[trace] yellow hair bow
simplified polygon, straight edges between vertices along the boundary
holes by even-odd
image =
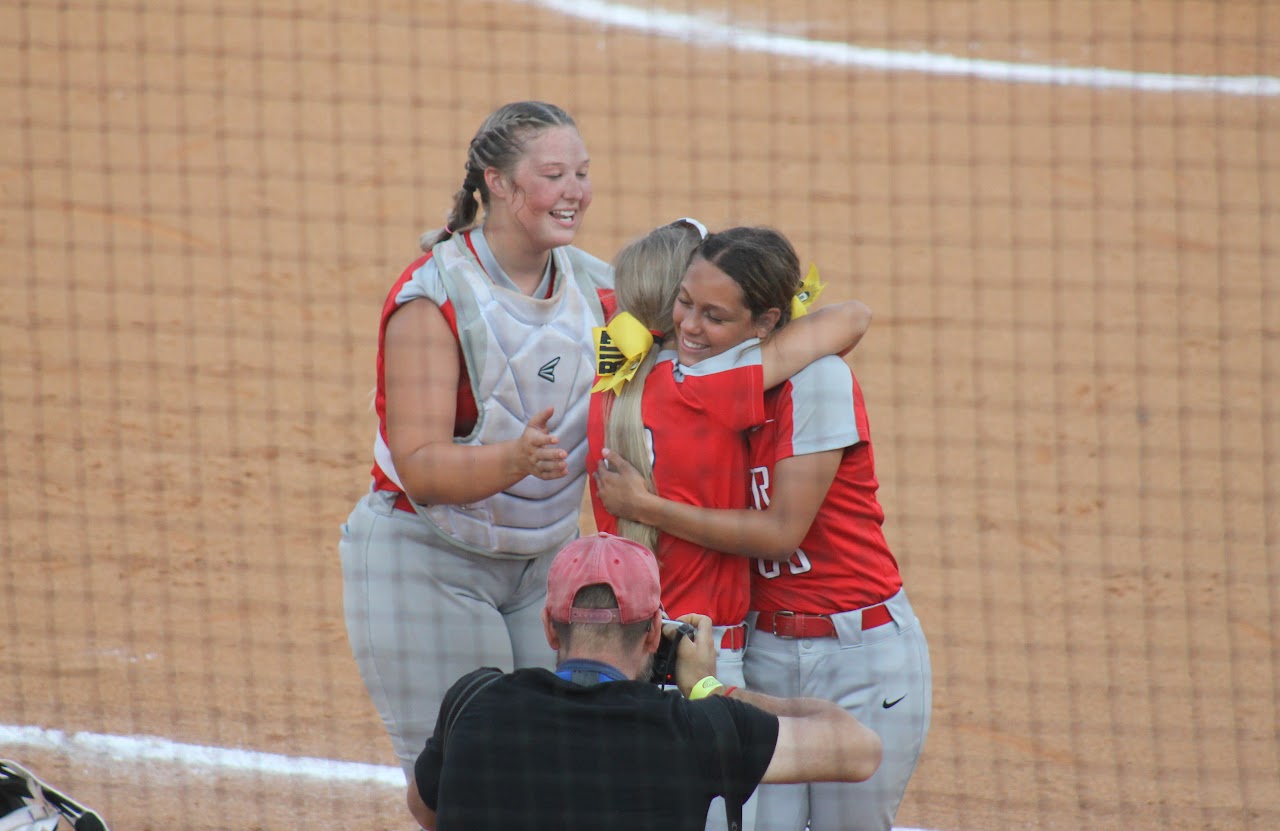
[[[818,269],[815,264],[811,264],[809,271],[792,301],[791,312],[793,319],[801,317],[807,314],[807,310],[818,298],[826,285],[820,281]]]
[[[612,319],[606,327],[593,327],[593,334],[596,346],[596,372],[599,378],[591,390],[592,393],[612,389],[616,394],[620,393],[622,386],[633,377],[641,362],[654,343],[654,335],[636,318],[628,312],[621,312]]]

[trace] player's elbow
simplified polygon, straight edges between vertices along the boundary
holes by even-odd
[[[866,332],[872,322],[872,311],[867,305],[857,300],[851,300],[841,304],[841,310],[846,329],[855,342]]]
[[[837,354],[841,357],[845,357],[856,347],[869,328],[873,318],[871,309],[859,301],[849,301],[847,312],[849,319],[849,336],[847,345]]]
[[[774,525],[771,533],[762,534],[755,538],[755,544],[749,554],[759,559],[780,562],[784,562],[788,560],[795,554],[807,533],[808,529],[807,525],[799,529],[791,529],[781,525]]]
[[[413,502],[420,505],[429,506],[435,504],[443,504],[429,484],[416,481],[410,477],[406,476],[401,478],[405,493]]]
[[[414,503],[425,506],[444,503],[430,483],[418,481],[409,476],[402,476],[402,483],[405,493]]]
[[[759,547],[747,553],[758,559],[776,562],[784,562],[789,560],[796,550],[796,546],[783,544],[779,545],[769,545]]]
[[[864,302],[853,300],[855,322],[854,329],[864,332],[868,329],[873,319],[873,311]]]
[[[455,480],[446,475],[441,475],[440,465],[429,456],[429,447],[423,446],[413,450],[397,453],[394,449],[392,460],[405,494],[414,502],[420,505],[453,504],[462,500],[452,499],[446,489],[448,483]]]

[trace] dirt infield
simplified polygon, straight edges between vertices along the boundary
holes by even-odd
[[[16,757],[126,829],[412,828],[399,791],[375,781],[327,779],[193,762],[139,761],[134,744],[67,753],[51,730],[391,766],[392,750],[355,670],[343,626],[336,529],[367,485],[374,420],[369,410],[377,311],[422,230],[439,224],[460,179],[465,144],[485,113],[506,100],[544,97],[575,113],[591,151],[596,194],[581,245],[606,258],[628,238],[678,216],[779,226],[831,284],[830,297],[866,299],[878,317],[853,361],[870,408],[890,540],[931,643],[935,689],[933,729],[897,824],[939,830],[1280,828],[1280,111],[1280,96],[1197,89],[1180,78],[1280,75],[1280,12],[1263,3],[799,2],[722,3],[691,21],[682,1],[604,25],[528,3],[375,3],[370,10],[316,0],[243,0],[167,7],[19,2],[0,9],[0,255],[0,757]],[[922,54],[999,62],[1004,79],[949,74],[948,62]],[[1044,85],[1033,70],[1053,65],[1124,70]],[[818,50],[822,44],[856,44],[914,58],[896,70],[880,53]],[[693,35],[655,35],[669,14]]]

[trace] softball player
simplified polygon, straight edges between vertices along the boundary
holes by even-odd
[[[772,524],[774,531],[757,543],[773,553],[792,551],[787,560],[757,559],[752,574],[752,629],[744,670],[749,687],[774,695],[806,695],[835,701],[881,736],[884,752],[880,769],[868,782],[770,786],[761,791],[758,828],[773,831],[817,831],[890,829],[922,749],[931,720],[931,667],[926,639],[902,586],[900,571],[882,533],[883,511],[876,497],[877,483],[868,419],[860,386],[845,362],[829,357],[811,365],[766,395],[769,420],[749,437],[752,453],[751,488],[760,521],[742,531]],[[793,517],[813,514],[817,512],[806,530]]]
[[[791,300],[801,280],[793,249],[778,233],[761,229],[734,229],[699,240],[700,224],[684,220],[659,229],[624,249],[614,261],[620,314],[604,331],[619,350],[616,372],[631,380],[601,379],[592,398],[589,468],[597,464],[608,445],[614,456],[633,458],[645,467],[657,492],[676,500],[723,508],[747,508],[747,450],[742,431],[764,423],[764,390],[818,357],[852,347],[870,323],[866,307],[856,302],[836,305],[760,345],[782,316],[790,316]],[[741,684],[746,615],[749,609],[749,561],[743,557],[643,527],[646,523],[619,523],[592,492],[597,528],[633,537],[656,551],[661,570],[663,607],[668,615],[709,614],[715,627],[718,678],[728,685]],[[653,344],[653,333],[675,332],[669,350]],[[712,807],[709,828],[723,824],[723,809]],[[752,827],[753,799],[744,807],[744,827]],[[777,278],[777,273],[795,275],[791,284]]]
[[[550,559],[576,532],[585,474],[588,395],[592,379],[592,327],[602,322],[612,280],[609,265],[570,246],[592,199],[587,156],[574,122],[563,110],[537,101],[504,105],[487,119],[471,142],[464,179],[444,230],[423,242],[427,253],[403,271],[384,303],[379,331],[375,407],[378,417],[370,493],[357,503],[341,533],[346,626],[356,662],[407,777],[434,726],[444,693],[457,678],[479,666],[554,666],[540,622]],[[485,209],[484,225],[477,225],[476,193]]]
[[[931,712],[931,673],[926,640],[904,592],[897,564],[884,539],[868,420],[860,388],[845,362],[830,356],[817,361],[766,394],[766,417],[761,427],[748,433],[751,459],[750,488],[756,511],[709,510],[691,499],[682,504],[648,492],[639,473],[612,457],[616,471],[595,470],[595,497],[622,516],[642,520],[697,544],[759,557],[753,569],[751,629],[743,672],[749,687],[774,695],[804,695],[836,701],[882,736],[885,758],[878,772],[866,783],[769,786],[760,790],[756,829],[802,831],[808,823],[813,830],[889,829],[928,732]]]

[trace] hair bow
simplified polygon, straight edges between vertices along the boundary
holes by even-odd
[[[820,281],[819,274],[816,264],[811,264],[809,271],[793,298],[791,306],[791,314],[793,319],[801,317],[807,314],[808,307],[812,305],[820,295],[826,285]]]
[[[596,374],[600,377],[592,388],[591,393],[612,389],[616,395],[620,393],[622,386],[633,377],[641,362],[654,343],[654,334],[630,313],[625,311],[618,314],[604,327],[593,327],[593,334],[596,346]]]

